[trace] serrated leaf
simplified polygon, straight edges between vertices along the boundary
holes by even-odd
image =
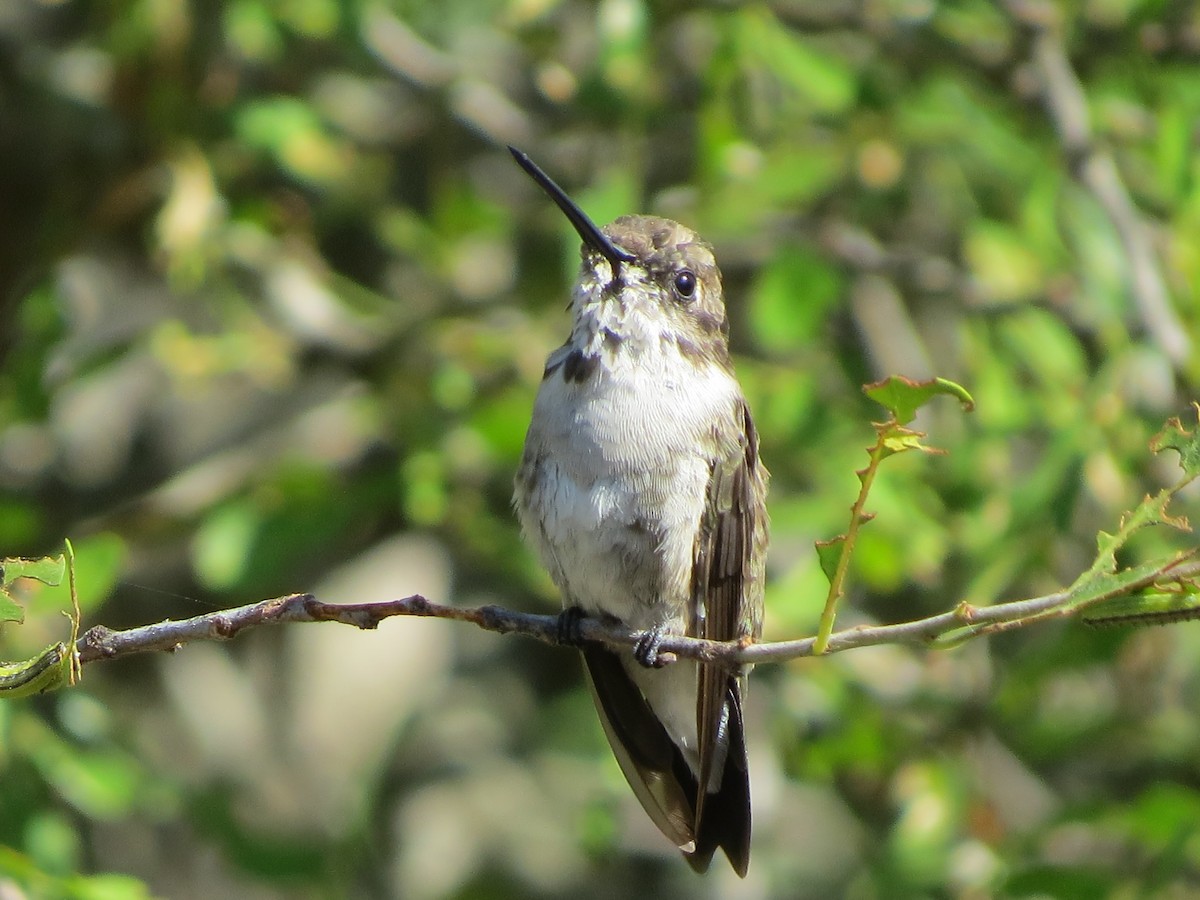
[[[946,452],[938,448],[931,447],[922,443],[925,433],[904,428],[892,422],[880,428],[879,434],[882,450],[881,461],[893,455],[912,450],[917,450],[931,454],[941,454]]]
[[[1178,453],[1185,480],[1189,481],[1200,475],[1200,430],[1188,431],[1177,416],[1167,421],[1162,430],[1152,438],[1150,446],[1154,453],[1158,453],[1165,449],[1171,449]],[[1200,404],[1194,404],[1198,418],[1200,418]]]
[[[0,560],[0,586],[7,586],[19,577],[32,578],[52,587],[61,584],[65,569],[65,560],[62,554],[55,557],[47,557],[35,559],[12,558]]]
[[[1175,565],[1183,557],[1178,557],[1165,563],[1161,560],[1153,561],[1115,572],[1110,571],[1086,573],[1069,588],[1069,601],[1064,608],[1073,609],[1091,605],[1094,601],[1107,595],[1119,593],[1138,583],[1143,582],[1165,572]]]
[[[918,382],[901,376],[893,375],[881,381],[864,386],[863,390],[869,397],[882,405],[890,411],[898,424],[905,425],[912,421],[918,409],[934,397],[943,394],[959,398],[965,412],[974,409],[974,400],[966,389],[954,382],[941,378]]]
[[[0,623],[9,622],[23,623],[24,619],[24,610],[5,589],[18,578],[31,578],[50,586],[58,586],[62,581],[65,569],[65,561],[63,555],[33,559],[13,558],[0,559]]]
[[[1189,530],[1186,518],[1169,516],[1165,510],[1173,494],[1172,490],[1164,490],[1153,496],[1146,496],[1136,508],[1122,517],[1118,531],[1114,535],[1100,530],[1097,536],[1097,555],[1091,567],[1079,577],[1071,589],[1084,584],[1097,575],[1114,572],[1117,567],[1116,553],[1138,529],[1152,525],[1166,525],[1182,530]]]
[[[1171,587],[1105,599],[1106,595],[1121,593],[1126,589],[1157,575],[1167,577],[1174,566],[1200,551],[1193,550],[1165,561],[1153,561],[1118,571],[1117,553],[1137,530],[1152,525],[1165,525],[1185,531],[1190,528],[1186,518],[1169,516],[1166,508],[1179,486],[1145,497],[1137,507],[1123,516],[1116,534],[1100,531],[1097,536],[1097,555],[1091,566],[1069,588],[1068,608],[1092,607],[1083,618],[1091,623],[1126,620],[1131,623],[1142,621],[1175,621],[1200,615],[1200,608],[1194,613],[1196,586],[1190,582],[1177,582]],[[1179,451],[1182,458],[1195,452],[1193,436],[1184,429],[1178,419],[1172,419],[1152,443],[1152,448],[1170,447]]]

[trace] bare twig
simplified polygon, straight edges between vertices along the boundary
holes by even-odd
[[[1043,5],[1022,0],[1008,0],[1006,5],[1014,21],[1026,30],[1031,40],[1031,60],[1041,82],[1044,101],[1075,177],[1093,196],[1112,224],[1125,251],[1130,271],[1130,289],[1143,327],[1178,369],[1190,359],[1191,343],[1187,331],[1173,309],[1149,233],[1121,178],[1112,155],[1095,144],[1084,89],[1068,58],[1055,18]]]
[[[494,606],[460,608],[434,603],[419,595],[389,601],[340,605],[321,602],[309,594],[295,594],[182,620],[171,620],[121,631],[95,626],[80,637],[76,645],[81,664],[146,652],[174,650],[193,640],[229,640],[245,629],[269,624],[311,622],[339,622],[363,629],[375,629],[383,619],[398,616],[424,616],[471,622],[490,632],[523,634],[553,644],[561,643],[558,616],[523,613]],[[902,624],[854,627],[831,635],[826,653],[880,644],[933,644],[939,638],[954,631],[959,641],[1079,612],[1067,590],[1044,596],[979,608],[963,603],[952,611]],[[664,655],[743,664],[775,662],[813,655],[814,638],[750,645],[716,642],[678,636],[667,636],[662,640],[660,659],[668,660]],[[1165,578],[1176,580],[1200,576],[1200,561],[1178,559],[1090,601],[1094,603],[1141,590]],[[632,647],[644,633],[597,618],[584,618],[579,625],[579,635],[584,641]]]

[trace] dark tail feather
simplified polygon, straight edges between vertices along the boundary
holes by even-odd
[[[629,676],[617,655],[607,649],[585,646],[583,653],[592,691],[603,726],[619,765],[635,794],[659,829],[680,848],[695,846],[694,831],[696,781],[667,732]]]
[[[706,796],[700,821],[695,825],[696,851],[685,855],[692,868],[701,874],[706,871],[717,848],[721,848],[739,876],[745,877],[749,865],[751,826],[751,812],[748,771],[740,695],[736,678],[730,678],[727,690],[727,701],[729,708],[728,731],[729,745],[719,791]],[[690,771],[680,755],[676,757],[676,766],[690,775]],[[696,776],[691,776],[694,785]]]
[[[585,647],[583,653],[594,698],[615,756],[636,796],[660,830],[679,847],[694,845],[695,849],[683,854],[695,871],[706,872],[717,849],[722,848],[736,872],[744,878],[749,865],[751,810],[739,683],[736,676],[729,676],[725,690],[727,747],[719,791],[706,795],[697,823],[696,812],[699,787],[696,776],[625,670],[617,654],[602,648]]]

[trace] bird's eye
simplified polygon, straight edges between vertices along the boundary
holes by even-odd
[[[674,284],[675,289],[681,298],[687,299],[692,297],[696,288],[696,278],[693,272],[689,270],[684,270],[675,275]]]

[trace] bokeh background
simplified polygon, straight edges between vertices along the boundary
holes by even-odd
[[[873,494],[842,624],[896,621],[1050,591],[1073,580],[1126,508],[1175,479],[1174,461],[1151,456],[1147,439],[1197,398],[1200,261],[1200,13],[1175,0],[1082,0],[1070,3],[898,0],[731,3],[553,0],[6,0],[0,4],[0,556],[48,554],[75,540],[87,624],[126,627],[308,589],[330,602],[383,599],[419,591],[436,600],[553,612],[559,601],[521,542],[510,509],[511,481],[545,355],[563,339],[579,239],[503,149],[524,147],[601,222],[635,210],[679,218],[713,242],[724,271],[737,364],[774,478],[767,639],[811,634],[825,590],[811,542],[843,531],[875,410],[859,386],[888,373],[955,378],[976,395],[974,414],[941,400],[919,422],[950,455],[889,460]],[[646,820],[610,757],[572,652],[445,622],[412,619],[362,634],[336,625],[288,626],[164,655],[90,665],[82,688],[0,706],[0,897],[787,897],[1189,897],[1200,888],[1200,626],[1098,631],[1062,622],[939,653],[889,646],[757,669],[748,708],[756,819],[752,872],[742,883],[720,862],[698,879]],[[57,599],[30,592],[28,621],[0,636],[0,658],[17,658],[65,635]],[[1126,562],[1161,552],[1179,537],[1148,533],[1126,550]]]

